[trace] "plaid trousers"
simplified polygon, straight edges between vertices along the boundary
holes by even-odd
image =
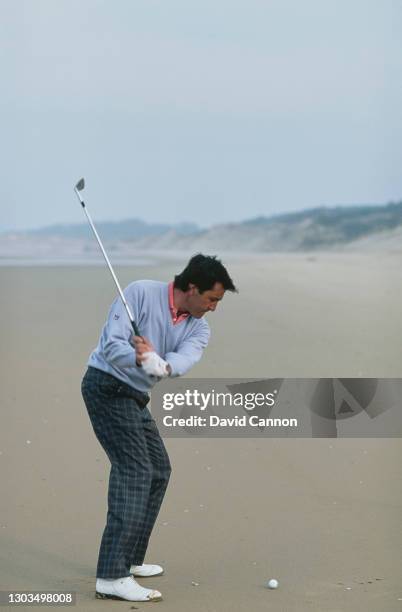
[[[156,425],[146,405],[150,399],[147,394],[137,391],[118,379],[93,367],[89,367],[83,379],[81,388],[83,397],[95,434],[106,453],[111,463],[109,482],[107,522],[103,534],[99,554],[96,577],[112,579],[129,576],[131,564],[142,565],[150,536],[166,490],[171,470],[169,459]]]

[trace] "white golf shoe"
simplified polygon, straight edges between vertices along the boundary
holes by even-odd
[[[162,575],[164,571],[162,567],[158,565],[154,564],[145,564],[138,566],[132,565],[130,569],[130,573],[137,577],[142,577],[157,576]]]
[[[162,594],[158,591],[145,588],[138,584],[132,575],[112,580],[97,578],[96,583],[96,598],[101,599],[114,599],[140,602],[153,601],[162,601]]]

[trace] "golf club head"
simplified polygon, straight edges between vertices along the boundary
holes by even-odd
[[[81,191],[83,190],[85,186],[85,182],[84,178],[81,178],[77,183],[75,187],[75,188],[77,191]]]

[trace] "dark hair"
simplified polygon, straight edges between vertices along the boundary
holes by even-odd
[[[200,253],[192,257],[183,271],[174,277],[174,287],[187,292],[190,283],[195,285],[198,289],[200,293],[212,289],[216,282],[221,283],[224,289],[234,292],[238,292],[224,265],[214,256],[207,256]]]

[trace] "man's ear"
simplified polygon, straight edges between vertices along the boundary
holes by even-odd
[[[188,291],[189,295],[193,296],[196,292],[197,288],[195,284],[189,283],[188,287]]]

